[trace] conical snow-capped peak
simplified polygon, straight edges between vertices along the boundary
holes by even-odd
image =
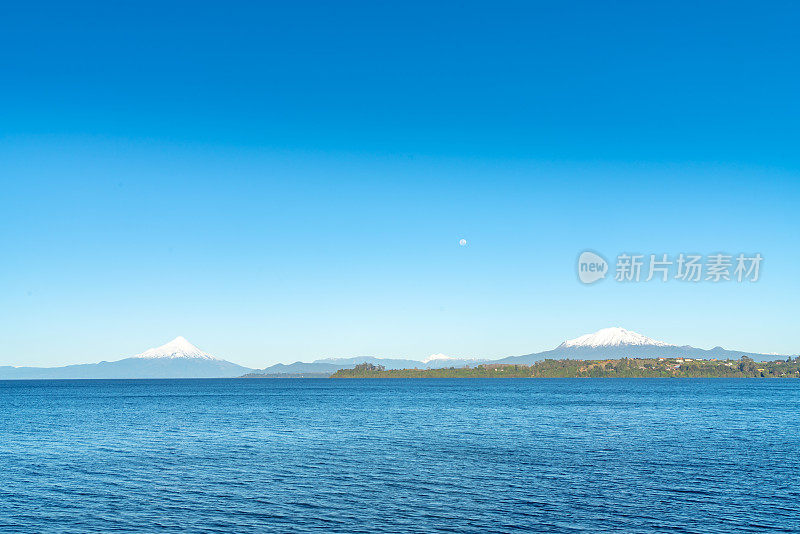
[[[133,356],[135,358],[160,358],[177,359],[182,358],[189,359],[193,358],[209,360],[217,360],[213,356],[202,351],[182,336],[179,336],[171,341],[163,345]]]
[[[657,346],[664,347],[673,345],[652,339],[638,333],[630,331],[620,327],[613,327],[603,329],[591,334],[587,334],[574,339],[568,340],[562,343],[559,347],[587,347],[634,346]]]

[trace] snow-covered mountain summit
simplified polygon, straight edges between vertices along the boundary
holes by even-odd
[[[185,337],[179,336],[171,341],[163,345],[133,356],[133,358],[140,358],[153,359],[157,358],[176,359],[190,359],[219,360],[209,354],[202,351],[191,343]]]
[[[441,353],[433,354],[426,358],[420,361],[427,364],[434,361],[457,360],[461,359],[459,358],[445,355]]]
[[[487,362],[488,360],[460,357],[449,356],[441,353],[435,353],[420,361],[428,367],[446,367],[455,366],[474,365]]]
[[[620,327],[612,327],[599,330],[594,333],[585,335],[569,340],[563,342],[558,348],[574,347],[592,347],[590,348],[605,347],[638,346],[647,346],[670,347],[674,345],[655,340],[638,333],[630,331]]]

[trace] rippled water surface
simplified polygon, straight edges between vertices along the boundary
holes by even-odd
[[[0,381],[0,530],[8,532],[510,532],[796,532],[800,531],[800,380],[604,379],[234,380]]]

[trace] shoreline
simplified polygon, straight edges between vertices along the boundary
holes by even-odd
[[[330,378],[796,378],[800,377],[800,357],[784,361],[756,362],[747,356],[737,360],[698,360],[679,358],[664,358],[648,359],[630,358],[595,360],[544,360],[530,365],[484,364],[473,367],[428,369],[402,369],[390,370],[368,363],[356,365],[353,369],[341,369],[332,374]]]

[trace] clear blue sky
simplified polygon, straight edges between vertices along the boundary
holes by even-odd
[[[0,7],[0,365],[50,365],[118,359],[182,335],[218,357],[253,366],[323,357],[361,355],[423,357],[431,353],[497,358],[543,350],[587,332],[616,324],[668,342],[778,353],[799,353],[797,304],[800,293],[800,39],[800,7],[794,2],[425,3],[186,3],[28,2]],[[575,257],[587,248],[613,259],[618,253],[759,252],[765,257],[761,280],[754,284],[602,283],[583,287],[575,276]]]

